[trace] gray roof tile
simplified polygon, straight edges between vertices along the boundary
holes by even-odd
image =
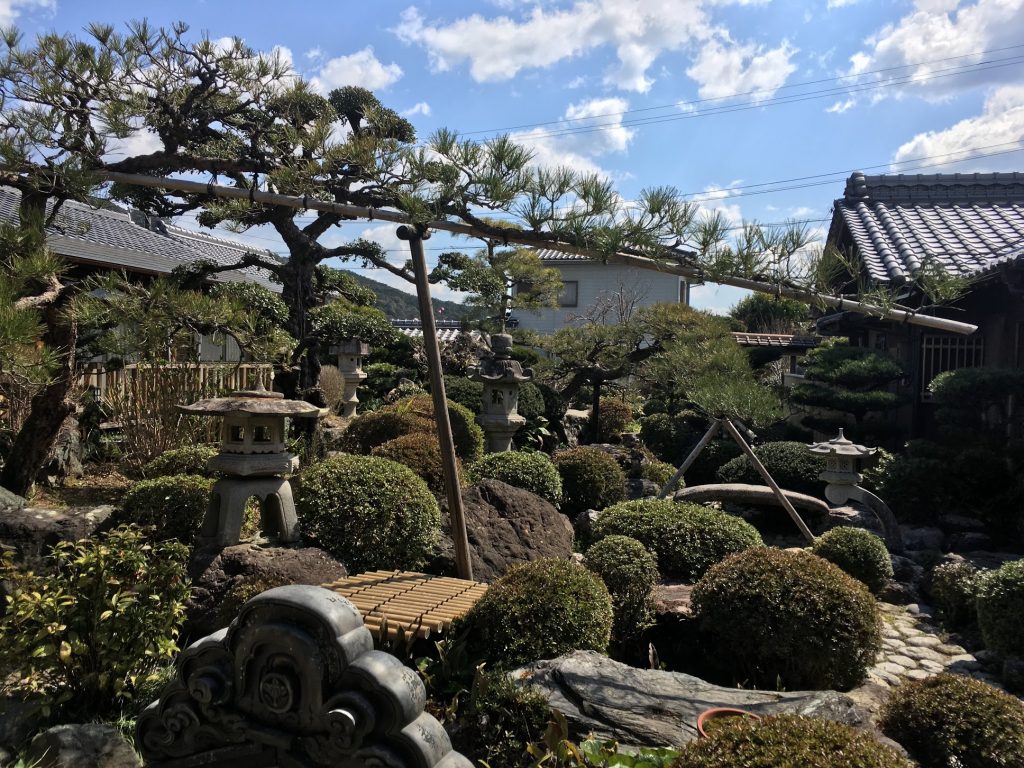
[[[117,209],[102,209],[67,200],[61,208],[55,221],[47,230],[47,243],[51,250],[78,262],[160,274],[167,274],[175,267],[202,259],[207,259],[219,264],[233,264],[246,252],[258,252],[275,259],[274,255],[237,242],[193,232],[169,224],[163,233],[135,223],[127,212]],[[220,273],[216,279],[231,281],[254,281],[280,292],[280,286],[272,283],[264,270],[247,268],[243,270]],[[0,221],[18,222],[19,191],[8,187],[0,187]]]
[[[849,231],[858,249],[868,276],[878,282],[902,282],[915,276],[928,264],[936,264],[950,273],[965,277],[980,275],[1004,263],[1024,257],[1024,173],[897,175],[868,176],[857,172],[847,180],[844,197],[836,201],[830,240],[838,238],[837,225],[841,222]]]

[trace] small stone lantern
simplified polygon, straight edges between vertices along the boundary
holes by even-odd
[[[844,430],[840,427],[838,436],[829,441],[809,445],[809,452],[826,457],[826,470],[820,474],[819,478],[827,483],[825,494],[827,499],[833,503],[840,504],[845,503],[851,496],[847,489],[858,485],[863,479],[858,470],[858,460],[877,453],[877,448],[870,448],[853,443],[844,436]]]
[[[346,419],[354,418],[357,414],[358,403],[357,390],[361,383],[368,377],[361,367],[364,357],[369,354],[369,344],[355,339],[347,339],[334,349],[337,353],[337,366],[344,380],[344,391],[342,399],[342,417]]]
[[[516,431],[526,423],[526,419],[518,414],[517,409],[519,388],[521,383],[532,380],[533,376],[531,369],[523,370],[520,363],[509,356],[513,341],[511,336],[506,334],[491,335],[491,354],[483,359],[480,365],[470,370],[470,378],[483,384],[482,411],[476,420],[486,434],[486,452],[503,452],[511,450],[511,442]]]
[[[275,536],[282,542],[296,541],[299,535],[298,522],[289,480],[285,476],[298,470],[299,459],[287,451],[285,440],[287,417],[317,417],[322,413],[316,406],[303,401],[285,400],[282,393],[268,391],[259,385],[256,389],[232,392],[228,397],[210,398],[179,408],[184,414],[222,417],[220,452],[209,460],[208,468],[224,475],[214,486],[208,511],[200,531],[200,542],[228,546],[239,543],[248,498],[256,497],[260,504],[261,528],[265,534]]]

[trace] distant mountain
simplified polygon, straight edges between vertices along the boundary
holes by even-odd
[[[414,292],[408,293],[353,272],[352,274],[360,284],[374,291],[377,296],[376,307],[382,311],[391,319],[414,319],[419,318],[419,312],[417,298]],[[468,308],[462,304],[445,300],[432,299],[436,317],[451,320],[459,320],[468,316],[469,312]],[[443,313],[438,313],[440,309],[444,309]],[[410,283],[410,291],[414,287]]]

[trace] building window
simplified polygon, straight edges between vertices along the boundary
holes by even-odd
[[[563,281],[562,287],[562,291],[559,297],[559,305],[562,307],[578,307],[578,281]]]
[[[921,396],[924,401],[931,397],[928,387],[935,377],[944,372],[967,368],[982,367],[984,363],[984,337],[977,335],[968,337],[933,334],[924,334],[922,340]]]

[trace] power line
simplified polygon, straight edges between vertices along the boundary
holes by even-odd
[[[576,118],[570,118],[517,125],[508,127],[465,131],[461,135],[475,135],[483,133],[496,133],[573,122],[626,115],[665,109],[674,109],[706,103],[753,96],[765,93],[774,93],[780,90],[796,88],[830,82],[849,80],[896,70],[920,67],[975,56],[981,56],[1024,48],[1023,43],[1014,45],[979,51],[953,56],[866,71],[855,75],[847,75],[803,81],[796,83],[785,84],[776,89],[757,89],[727,96],[679,101],[667,104],[599,114]],[[975,66],[983,62],[977,62],[968,66]]]

